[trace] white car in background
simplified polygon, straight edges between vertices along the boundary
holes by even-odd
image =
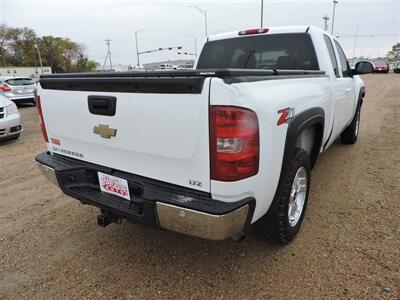
[[[173,70],[177,69],[177,67],[171,64],[160,64],[158,71],[159,70]]]
[[[35,95],[36,89],[36,84],[31,78],[27,77],[14,77],[8,76],[10,77],[0,77],[0,94],[16,103],[31,103],[36,105]]]
[[[0,95],[0,141],[12,139],[17,139],[20,135],[23,130],[21,121],[21,117],[17,107],[15,103],[9,100],[5,97]]]

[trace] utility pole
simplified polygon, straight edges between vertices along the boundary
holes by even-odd
[[[42,74],[43,74],[43,67],[40,51],[39,47],[36,43],[35,46],[36,50],[37,49],[39,60],[40,65]]]
[[[359,24],[357,24],[356,34],[355,37],[353,51],[353,58],[355,57],[355,53],[357,41],[358,40],[359,28]]]
[[[205,31],[206,39],[208,36],[207,21],[207,13],[208,12],[204,11],[205,23]]]
[[[208,33],[207,16],[207,11],[195,5],[191,5],[190,7],[194,8],[200,12],[200,13],[204,15],[205,21],[205,32],[206,38],[208,37]]]
[[[333,35],[334,30],[335,14],[336,4],[337,6],[338,2],[337,0],[333,0],[333,8],[332,21],[331,34]]]
[[[111,40],[110,39],[106,39],[105,41],[107,46],[107,53],[103,64],[103,68],[102,68],[104,71],[105,67],[106,64],[108,58],[109,60],[110,66],[110,70],[112,70],[113,69],[112,64],[111,54],[110,49]]]
[[[329,15],[325,15],[322,19],[324,20],[324,31],[328,31],[328,21],[331,19],[327,16]]]
[[[37,54],[33,53],[33,57],[35,66],[35,74],[38,74],[37,63],[36,59],[36,55]]]
[[[140,32],[145,31],[145,29],[141,29],[139,30],[134,33],[135,35],[136,48],[137,60],[137,67],[140,68],[140,61],[139,56],[140,52],[139,54],[138,41],[137,34]]]
[[[261,0],[261,17],[260,28],[263,28],[263,2],[265,1]]]

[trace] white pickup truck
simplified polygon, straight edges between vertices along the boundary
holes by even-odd
[[[37,155],[36,160],[42,172],[66,194],[80,201],[101,208],[98,223],[103,226],[125,219],[155,227],[209,239],[220,240],[230,237],[238,239],[255,223],[257,232],[281,243],[289,243],[299,230],[305,211],[309,192],[311,171],[320,153],[326,150],[339,136],[343,143],[352,144],[357,141],[361,107],[365,93],[363,82],[357,74],[372,73],[372,64],[361,61],[351,70],[341,47],[334,37],[314,27],[277,27],[233,32],[208,37],[194,70],[183,71],[61,74],[41,76],[37,102],[43,135],[47,145],[47,152]]]

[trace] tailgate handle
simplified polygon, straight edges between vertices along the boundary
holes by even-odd
[[[110,116],[114,116],[116,111],[116,97],[108,96],[98,96],[90,95],[92,96],[88,96],[88,104],[89,110],[92,114],[99,115]]]

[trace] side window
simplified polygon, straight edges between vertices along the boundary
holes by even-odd
[[[339,77],[338,67],[336,58],[333,47],[332,43],[330,39],[327,35],[324,35],[324,39],[329,52],[330,58],[334,72],[337,78],[338,77]]]
[[[351,77],[351,70],[350,70],[348,62],[343,50],[337,41],[335,41],[335,45],[339,56],[339,58],[341,65],[343,77]]]

